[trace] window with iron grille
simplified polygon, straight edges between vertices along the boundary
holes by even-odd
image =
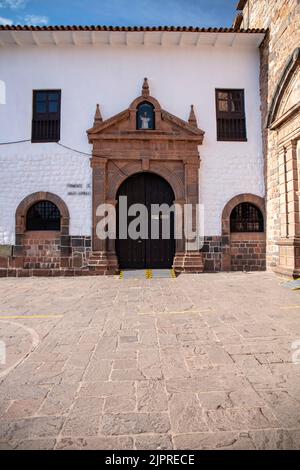
[[[60,231],[61,217],[60,212],[56,205],[49,201],[41,201],[31,206],[27,213],[26,222],[26,227],[28,231]]]
[[[241,203],[234,208],[231,214],[230,222],[230,226],[231,232],[264,232],[264,222],[263,215],[259,209],[254,205],[250,203]]]
[[[60,126],[61,104],[61,90],[38,90],[33,92],[33,109],[32,132],[32,142],[58,142],[60,139]]]
[[[216,102],[217,124],[217,141],[247,141],[244,96],[244,90],[216,89]]]

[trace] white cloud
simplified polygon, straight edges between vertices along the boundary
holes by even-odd
[[[0,25],[10,25],[10,27],[13,23],[13,21],[9,19],[2,17],[0,17]]]
[[[46,25],[50,22],[49,21],[48,17],[44,16],[41,16],[32,14],[33,15],[26,15],[23,20],[24,23],[28,25],[41,26]]]
[[[16,9],[24,7],[27,0],[0,0],[0,8],[7,8]]]

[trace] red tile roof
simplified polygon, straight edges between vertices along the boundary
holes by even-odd
[[[166,26],[149,27],[137,26],[100,26],[96,25],[86,26],[79,26],[73,25],[63,26],[39,26],[17,25],[0,25],[0,31],[93,31],[126,32],[157,32],[161,31],[170,32],[192,32],[215,33],[265,33],[265,30],[261,29],[245,29],[223,28],[205,28],[188,26],[190,27]]]

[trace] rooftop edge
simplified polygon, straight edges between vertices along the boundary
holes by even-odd
[[[0,31],[98,31],[121,32],[157,32],[161,31],[168,32],[192,32],[215,33],[266,33],[266,29],[241,29],[232,27],[230,28],[217,28],[211,27],[207,28],[187,26],[180,27],[178,26],[160,26],[154,27],[132,26],[101,26],[97,25],[83,26],[76,25],[46,26],[12,25],[0,25]]]

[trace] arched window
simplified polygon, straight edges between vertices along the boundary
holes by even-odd
[[[59,210],[55,204],[49,201],[40,201],[29,208],[26,218],[26,229],[29,231],[60,231],[61,219],[61,215]]]
[[[230,228],[231,232],[264,232],[264,221],[263,216],[260,210],[254,205],[250,203],[245,202],[241,203],[234,208],[231,214],[230,221]]]
[[[140,130],[154,130],[155,128],[155,116],[154,107],[151,103],[147,102],[143,102],[138,106],[137,111],[137,129]]]

